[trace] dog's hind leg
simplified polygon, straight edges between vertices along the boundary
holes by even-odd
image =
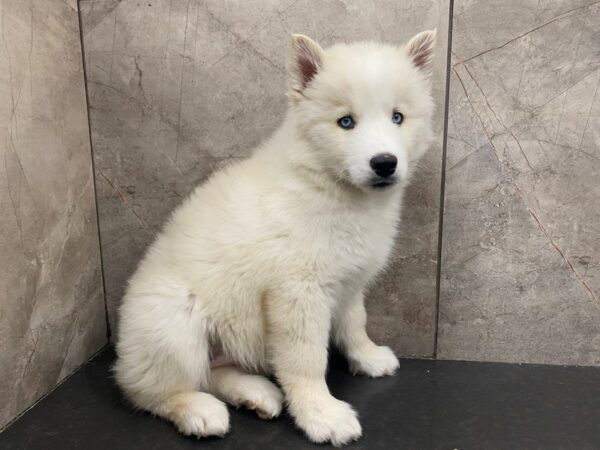
[[[212,368],[210,380],[210,390],[215,396],[237,408],[242,406],[255,411],[258,416],[263,419],[271,419],[279,416],[281,412],[284,398],[283,394],[279,388],[272,382],[263,376],[246,373],[239,368],[231,365]]]
[[[117,382],[134,405],[173,422],[182,434],[200,436],[225,435],[229,428],[229,414],[224,403],[208,392],[210,372],[208,328],[204,317],[193,296],[178,289],[171,293],[163,292],[159,295],[126,296],[121,312],[122,317],[117,348],[118,358],[114,369]]]

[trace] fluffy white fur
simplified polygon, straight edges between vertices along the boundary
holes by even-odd
[[[359,438],[362,429],[352,406],[331,396],[325,381],[329,341],[333,341],[347,357],[352,371],[375,377],[392,374],[400,365],[391,349],[374,344],[367,335],[363,292],[388,260],[398,224],[402,193],[417,161],[430,144],[433,107],[429,77],[435,30],[418,34],[404,47],[368,43],[340,44],[324,50],[308,37],[293,35],[288,66],[290,107],[281,128],[248,159],[213,175],[178,207],[132,277],[121,307],[115,371],[117,382],[134,405],[172,421],[183,434],[199,436],[224,435],[229,429],[229,417],[225,402],[255,410],[260,417],[268,419],[280,414],[284,400],[297,424],[312,441],[340,445]],[[396,155],[398,162],[393,186],[374,188],[370,158],[382,152]],[[357,123],[351,131],[340,128],[338,118],[351,114]],[[405,115],[400,126],[390,120],[395,110]],[[265,377],[268,373],[275,375],[280,388]]]

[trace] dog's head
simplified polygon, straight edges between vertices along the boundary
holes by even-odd
[[[321,171],[341,182],[369,191],[387,188],[407,180],[415,163],[428,147],[432,139],[431,121],[434,107],[431,95],[431,66],[436,34],[435,30],[419,33],[403,47],[373,43],[338,44],[324,50],[316,42],[305,36],[293,34],[287,63],[290,105],[298,133],[311,144],[295,157],[314,170]]]

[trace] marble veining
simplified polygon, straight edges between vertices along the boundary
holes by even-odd
[[[447,158],[446,193],[438,354],[443,358],[564,364],[600,364],[600,214],[598,209],[600,164],[600,98],[597,94],[600,81],[600,3],[579,1],[475,2],[455,1]]]
[[[0,4],[0,124],[0,225],[0,399],[0,428],[36,401],[104,345],[106,341],[106,325],[100,267],[99,247],[77,10],[75,2],[30,0],[15,2],[5,1]]]

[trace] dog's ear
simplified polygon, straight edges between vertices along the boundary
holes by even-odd
[[[316,75],[322,67],[323,61],[323,49],[314,41],[306,36],[292,33],[291,42],[287,64],[288,80],[290,89],[292,94],[301,94],[308,84]]]
[[[427,74],[431,74],[431,67],[436,40],[437,31],[434,29],[421,32],[415,36],[406,44],[405,49],[408,56],[416,67]]]

